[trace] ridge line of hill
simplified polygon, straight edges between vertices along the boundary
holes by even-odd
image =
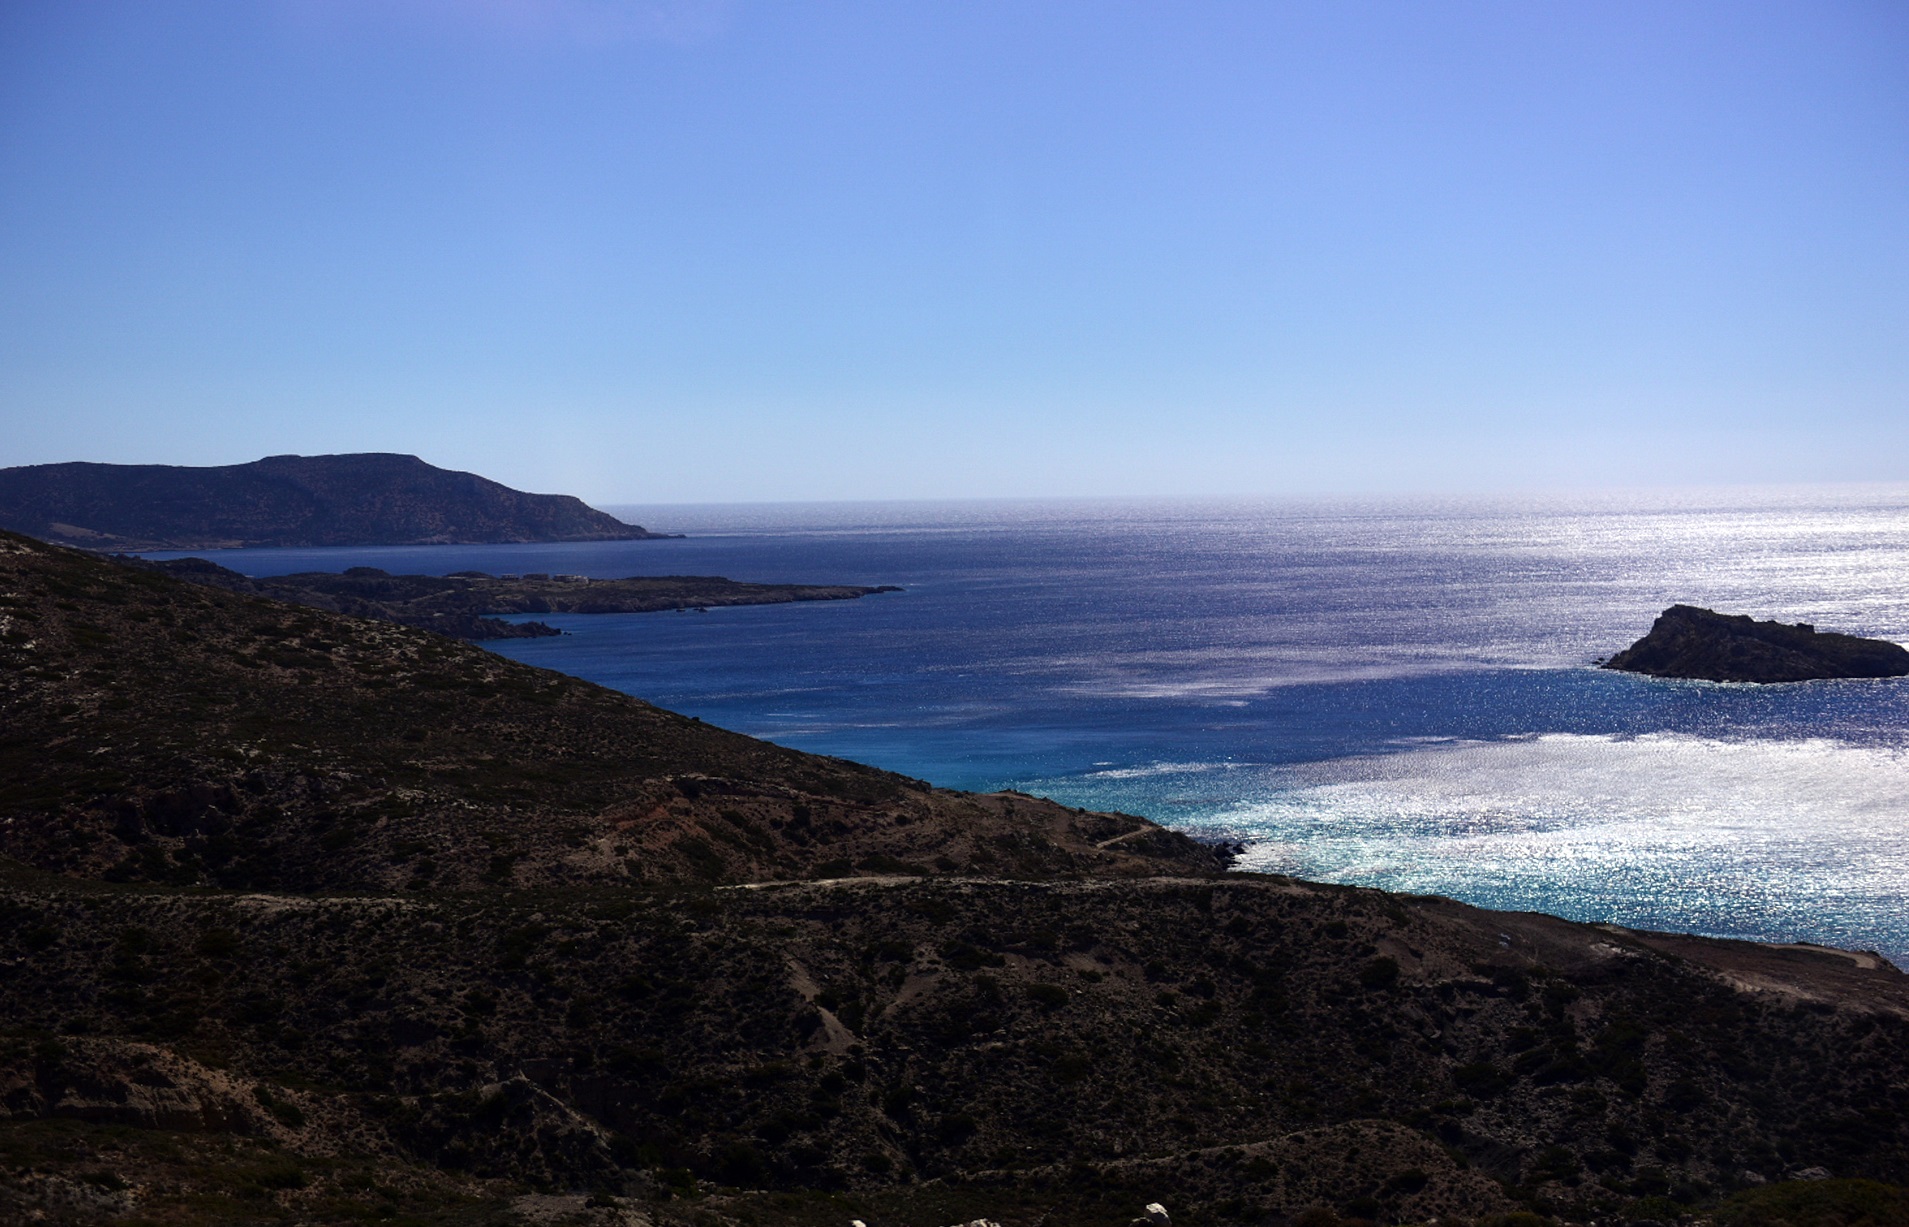
[[[200,467],[77,462],[0,468],[0,527],[60,544],[102,551],[196,550],[243,547],[305,547],[637,540],[670,536],[625,523],[570,496],[524,493],[472,473],[440,469],[408,454],[362,453],[320,456],[280,455],[243,464]]]

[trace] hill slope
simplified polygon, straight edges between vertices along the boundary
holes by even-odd
[[[351,1221],[400,1211],[473,1222],[466,1198],[498,1205],[533,1189],[615,1192],[655,1218],[692,1223],[960,1222],[984,1214],[1017,1226],[1119,1222],[1156,1198],[1195,1224],[1264,1224],[1317,1205],[1390,1224],[1528,1208],[1580,1218],[1643,1219],[1818,1167],[1840,1177],[1909,1179],[1909,1004],[1900,972],[1838,954],[1636,934],[1266,877],[1003,880],[864,878],[756,889],[674,887],[309,896],[123,888],[16,873],[0,880],[0,1133],[0,1168],[77,1182],[105,1174],[144,1193],[133,1210],[196,1204],[193,1221]],[[230,1218],[204,1213],[209,1194],[227,1198]]]
[[[0,527],[72,546],[112,550],[205,549],[238,546],[285,547],[643,539],[657,535],[599,512],[570,496],[523,493],[473,474],[435,468],[414,456],[370,453],[327,456],[276,456],[241,465],[206,467],[65,463],[0,469]]]
[[[864,766],[798,753],[702,724],[621,694],[422,631],[210,588],[0,533],[0,852],[54,872],[125,880],[295,890],[751,879],[907,865],[932,872],[1215,871],[1224,856],[1137,819],[1087,814],[1030,798],[954,794]]]
[[[0,536],[0,1143],[0,1220],[239,1222],[643,1221],[709,1227],[1000,1219],[1018,1227],[1120,1222],[1156,1198],[1196,1225],[1280,1223],[1312,1205],[1388,1223],[1533,1208],[1580,1218],[1662,1220],[1735,1189],[1821,1167],[1837,1177],[1909,1178],[1909,979],[1874,956],[1641,933],[1267,876],[1223,874],[1223,856],[1135,818],[1079,812],[1012,793],[978,797],[771,746],[429,634],[192,585],[13,536]]]

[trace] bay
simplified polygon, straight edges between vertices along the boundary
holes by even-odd
[[[1647,679],[1595,670],[1592,661],[1630,643],[1673,601],[1909,641],[1909,486],[1842,487],[1438,500],[989,502],[613,507],[620,516],[688,539],[571,545],[219,551],[217,561],[254,575],[372,564],[395,572],[544,571],[592,575],[712,574],[757,581],[901,584],[907,591],[852,601],[645,615],[545,616],[565,637],[497,643],[500,653],[593,680],[740,731],[963,788],[1019,788],[1080,805],[1119,809],[1248,846],[1241,867],[1422,892],[1600,922],[1872,949],[1909,963],[1909,691],[1899,680],[1758,687]]]

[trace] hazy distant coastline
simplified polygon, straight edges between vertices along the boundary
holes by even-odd
[[[354,546],[636,540],[664,537],[589,507],[573,496],[524,493],[475,474],[441,469],[410,455],[365,453],[324,456],[275,456],[240,465],[203,467],[69,463],[0,468],[0,527],[73,547],[110,551],[191,550],[256,547]]]

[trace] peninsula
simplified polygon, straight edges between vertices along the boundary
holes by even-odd
[[[1661,677],[1729,682],[1776,683],[1821,679],[1909,677],[1909,651],[1897,644],[1881,640],[1817,631],[1812,625],[1762,621],[1680,604],[1672,606],[1657,618],[1648,634],[1602,664],[1603,668]]]
[[[189,550],[241,547],[305,547],[633,540],[665,536],[622,522],[569,496],[523,493],[474,474],[440,469],[410,455],[368,453],[320,456],[277,455],[246,464],[206,467],[64,463],[0,469],[0,527],[61,544],[108,551]]]
[[[204,585],[0,533],[0,1221],[645,1223],[660,1227],[811,1227],[849,1222],[1074,1227],[1125,1222],[1156,1200],[1199,1227],[1475,1221],[1673,1222],[1696,1209],[1733,1225],[1895,1223],[1909,1171],[1909,978],[1875,954],[1648,933],[1226,869],[1227,853],[1132,816],[1079,810],[1015,792],[972,794],[759,741],[431,633]]]
[[[352,567],[341,573],[309,572],[254,579],[198,557],[157,562],[123,557],[121,562],[230,591],[260,595],[354,616],[376,618],[470,640],[551,636],[562,633],[541,622],[505,622],[497,615],[563,613],[589,614],[700,610],[718,607],[848,599],[902,590],[894,586],[759,584],[714,577],[676,576],[593,579],[578,575],[529,574],[496,576],[470,570],[447,576],[393,575],[374,567]]]

